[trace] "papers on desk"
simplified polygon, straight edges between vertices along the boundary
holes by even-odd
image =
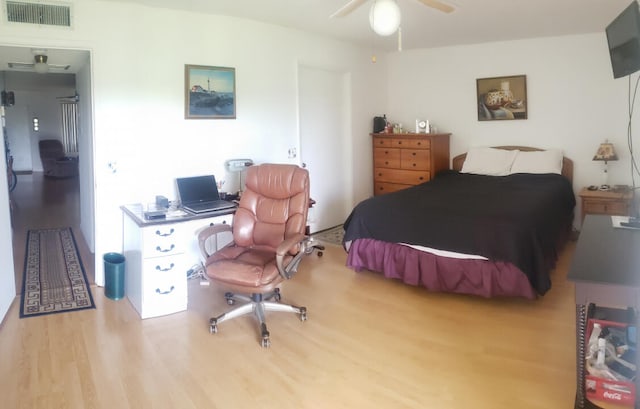
[[[185,210],[177,209],[170,209],[172,210],[168,210],[166,215],[168,218],[183,217],[188,215],[190,214],[184,211]]]
[[[625,229],[638,230],[638,227],[628,226],[623,225],[623,223],[628,223],[630,218],[631,217],[625,216],[611,216],[613,228],[621,228]]]

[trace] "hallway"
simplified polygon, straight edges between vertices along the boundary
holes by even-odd
[[[31,174],[18,175],[18,182],[16,188],[10,195],[12,211],[11,215],[13,230],[12,234],[16,291],[16,295],[21,293],[25,256],[27,233],[29,229],[36,229],[60,227],[68,227],[72,228],[82,262],[89,281],[92,285],[95,281],[94,266],[94,254],[90,252],[80,229],[80,211],[79,178],[59,179],[45,178],[42,172],[35,172]]]

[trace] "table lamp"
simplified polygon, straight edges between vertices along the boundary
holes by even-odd
[[[617,155],[614,148],[613,144],[606,141],[600,144],[596,153],[594,157],[593,156],[593,161],[604,161],[604,165],[603,180],[602,184],[599,189],[602,190],[610,190],[610,186],[608,184],[608,161],[617,161],[618,159]]]

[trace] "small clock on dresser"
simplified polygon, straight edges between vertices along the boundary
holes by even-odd
[[[420,119],[416,119],[416,128],[415,132],[418,133],[429,133],[429,122],[428,120]]]

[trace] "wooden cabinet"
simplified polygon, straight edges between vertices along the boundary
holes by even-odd
[[[622,191],[620,192],[611,190],[607,191],[591,190],[587,188],[583,188],[580,192],[582,212],[582,220],[584,220],[586,214],[595,214],[616,215],[625,216],[629,214],[629,208],[632,197],[631,191]]]
[[[374,185],[374,196],[407,188],[430,180],[441,170],[449,169],[449,134],[381,134],[371,134],[373,139]]]
[[[141,213],[129,205],[124,208],[125,212],[123,223],[125,267],[125,294],[142,319],[170,314],[186,310],[188,301],[187,282],[187,271],[201,261],[197,241],[197,235],[202,229],[215,224],[232,224],[233,214],[198,218],[185,217],[156,223],[147,221],[141,217]],[[218,247],[225,245],[231,238],[227,241],[218,243]]]

